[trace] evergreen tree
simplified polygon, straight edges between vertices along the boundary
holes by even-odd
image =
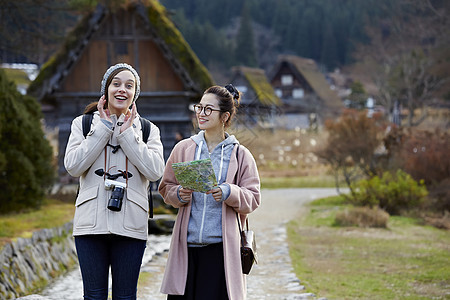
[[[365,22],[373,22],[374,18],[380,14],[380,7],[387,3],[400,1],[398,0],[367,0],[363,1],[357,0],[334,1],[324,0],[303,1],[291,0],[244,0],[253,22],[265,28],[271,28],[274,35],[280,42],[278,49],[278,53],[288,53],[314,59],[330,69],[335,67],[344,65],[352,62],[355,43],[367,42],[367,37],[365,31]],[[243,1],[237,0],[222,0],[210,1],[206,4],[203,0],[182,1],[178,0],[162,0],[160,1],[170,9],[176,9],[182,7],[190,20],[195,20],[201,24],[209,22],[218,30],[226,29],[230,24],[229,20],[234,18]],[[255,56],[260,64],[261,48]],[[221,58],[211,55],[211,60],[221,61]],[[183,34],[187,31],[186,27],[180,29]],[[194,26],[192,22],[185,26]],[[194,42],[190,44],[195,48]],[[331,37],[331,41],[326,40]]]
[[[74,25],[77,20],[77,16],[70,12],[67,5],[68,0],[55,1],[51,0],[24,0],[18,1],[4,0],[0,0],[0,41],[0,61],[7,62],[22,62],[42,64],[56,51],[67,33],[67,29]]]
[[[256,53],[254,39],[253,31],[251,23],[251,17],[247,5],[244,4],[241,16],[241,21],[239,31],[236,40],[235,59],[237,63],[248,66],[252,67],[256,67],[257,65]]]
[[[39,207],[43,200],[46,190],[52,183],[54,176],[54,169],[52,163],[52,150],[44,135],[41,125],[41,108],[34,98],[21,95],[16,89],[15,84],[8,80],[4,71],[0,69],[0,104],[2,108],[0,112],[0,185],[2,189],[0,196],[0,213]]]
[[[324,32],[322,45],[322,52],[320,56],[321,60],[320,63],[328,66],[333,67],[337,65],[338,63],[338,52],[339,48],[337,43],[335,39],[335,35],[331,24],[329,23],[325,23],[327,24],[324,24],[325,31]]]
[[[366,92],[362,83],[358,81],[356,81],[351,84],[351,93],[349,96],[350,103],[349,107],[359,109],[364,109],[366,105],[366,103],[368,96]]]

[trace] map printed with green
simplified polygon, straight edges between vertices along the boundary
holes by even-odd
[[[173,163],[172,165],[176,178],[181,186],[185,188],[190,189],[197,192],[202,192],[204,193],[218,186],[214,171],[212,167],[211,159],[207,159],[197,160],[193,161],[177,163]]]

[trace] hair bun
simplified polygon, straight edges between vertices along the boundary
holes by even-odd
[[[233,97],[234,100],[239,100],[240,94],[238,90],[231,84],[229,84],[225,86],[225,90],[226,89],[230,92]]]

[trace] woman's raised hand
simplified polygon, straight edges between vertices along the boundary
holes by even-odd
[[[109,110],[108,109],[104,109],[104,104],[105,106],[106,100],[105,95],[101,96],[98,102],[97,107],[98,110],[100,115],[100,118],[104,119],[108,121],[112,122],[110,116]]]
[[[134,103],[132,104],[131,113],[129,110],[127,113],[124,120],[124,124],[121,126],[120,131],[121,133],[127,129],[132,126],[134,119],[136,118],[137,112],[136,104]]]

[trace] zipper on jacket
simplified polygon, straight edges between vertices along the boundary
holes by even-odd
[[[202,218],[200,230],[199,235],[199,243],[203,243],[203,234],[204,224],[206,212],[207,194],[202,194],[204,195],[203,200],[203,205]],[[219,185],[221,180],[222,174],[223,164],[224,144],[222,144],[221,149],[221,157],[220,168],[218,176],[217,182]],[[200,151],[197,152],[197,161],[200,157],[201,148]],[[203,141],[201,141],[199,147],[203,145]]]
[[[206,211],[206,208],[207,194],[204,194],[203,201],[203,205],[202,220],[200,229],[199,238],[199,243],[202,243],[203,241],[202,239],[203,235],[204,223]]]

